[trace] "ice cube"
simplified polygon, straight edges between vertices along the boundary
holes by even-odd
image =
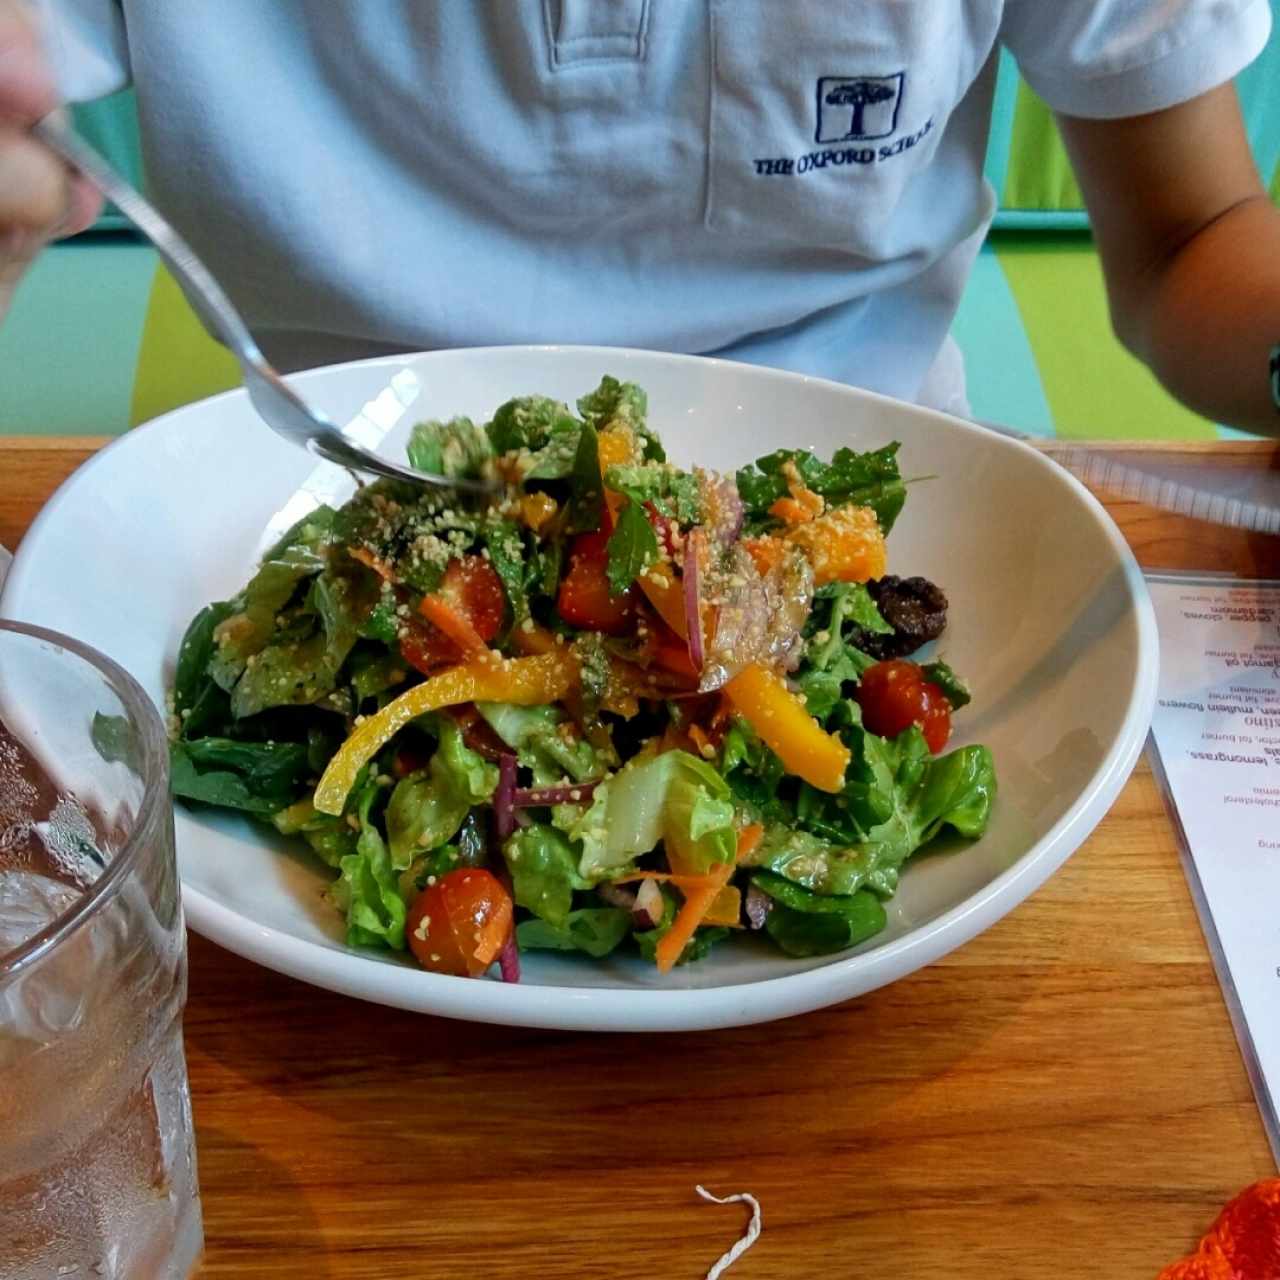
[[[60,1035],[76,1030],[82,1023],[97,966],[101,959],[100,921],[94,919],[81,927],[52,951],[0,985],[0,1069],[6,1065],[4,1058],[30,1051],[31,1047],[52,1044]],[[0,870],[0,956],[22,945],[57,918],[81,896],[80,889],[28,870]]]
[[[0,956],[20,946],[57,918],[82,895],[80,889],[26,869],[0,870]]]

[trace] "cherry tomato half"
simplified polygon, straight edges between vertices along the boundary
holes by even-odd
[[[940,688],[925,679],[922,669],[915,663],[902,659],[878,662],[862,674],[856,695],[866,728],[882,737],[895,738],[913,724],[921,728],[930,751],[936,755],[945,745],[951,732],[951,705]]]
[[[447,873],[420,892],[409,907],[406,922],[406,936],[410,949],[421,966],[433,972],[461,976],[480,977],[495,962],[513,928],[513,903],[507,891],[492,873],[481,868],[461,868]]]
[[[634,591],[631,586],[618,596],[611,595],[607,572],[607,550],[608,534],[602,530],[577,536],[568,549],[569,567],[560,584],[557,600],[557,610],[564,621],[580,629],[595,630],[614,635],[621,634],[630,627],[634,613]]]

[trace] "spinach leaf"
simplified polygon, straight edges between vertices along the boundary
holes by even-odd
[[[278,617],[289,603],[300,585],[323,571],[327,563],[326,546],[335,513],[327,507],[321,507],[298,522],[264,560],[250,582],[230,603],[229,611],[216,628],[213,637],[217,646],[208,663],[209,674],[223,689],[230,691],[246,668],[249,659],[270,642],[276,634]]]
[[[139,766],[137,735],[132,724],[126,716],[107,715],[95,711],[91,727],[91,741],[99,756],[107,763],[123,763],[136,771]]]
[[[605,375],[596,390],[577,400],[577,408],[583,419],[600,431],[613,427],[628,427],[642,446],[642,454],[645,459],[661,462],[666,460],[665,452],[659,440],[647,425],[647,396],[643,389],[631,382],[622,382],[611,376]]]
[[[524,540],[519,526],[510,520],[494,519],[488,522],[481,533],[489,555],[489,561],[501,581],[506,597],[507,608],[505,626],[498,638],[499,642],[505,641],[512,628],[521,624],[529,614],[528,589],[526,585],[526,557]]]
[[[859,453],[847,448],[838,449],[828,464],[809,452],[801,450],[779,450],[738,471],[737,484],[746,509],[749,530],[756,531],[772,523],[767,511],[771,504],[789,492],[783,466],[792,461],[805,485],[823,497],[831,507],[853,503],[875,509],[882,530],[888,534],[905,500],[905,486],[901,478],[896,458],[899,445],[895,442],[874,451]]]
[[[945,662],[940,660],[923,665],[922,669],[926,679],[939,687],[947,698],[953,710],[957,710],[969,704],[971,700],[971,693],[967,683],[956,674]]]
[[[240,774],[230,770],[199,770],[188,753],[189,743],[171,742],[170,747],[170,772],[171,790],[175,797],[204,804],[267,816],[281,807],[278,799],[254,793]]]
[[[616,908],[582,908],[568,913],[564,925],[557,927],[540,918],[529,919],[517,925],[516,932],[518,945],[521,950],[544,949],[581,951],[595,958],[601,958],[612,952],[628,934],[631,922],[629,912]]]
[[[879,899],[872,892],[861,890],[849,896],[820,896],[772,873],[762,872],[753,877],[754,884],[774,899],[774,906],[766,918],[765,929],[773,940],[786,954],[797,957],[809,957],[833,953],[854,946],[881,931],[887,923],[887,914]]]
[[[199,612],[188,627],[179,648],[174,681],[174,711],[179,721],[182,736],[197,736],[211,729],[224,726],[230,718],[230,703],[226,692],[211,676],[209,666],[218,647],[214,636],[219,625],[236,611],[232,602],[221,602],[209,605]]]
[[[658,545],[656,535],[643,507],[630,501],[619,516],[615,528],[606,545],[608,561],[606,571],[612,595],[621,595],[658,557]]]
[[[979,746],[965,747],[941,757],[930,757],[919,730],[913,726],[892,742],[855,728],[845,732],[845,740],[856,744],[845,790],[838,798],[803,787],[797,809],[800,828],[771,824],[748,860],[821,895],[850,896],[865,887],[884,897],[895,892],[902,863],[946,827],[973,839],[985,830],[995,792],[994,770],[989,749]]]
[[[307,614],[299,620],[299,631],[283,631],[252,655],[231,693],[231,709],[236,718],[244,718],[276,706],[312,704],[335,689],[339,671],[354,646],[377,600],[373,575],[326,569],[313,580],[306,601]]]
[[[570,497],[568,507],[568,533],[592,532],[601,527],[604,509],[603,484],[600,467],[598,433],[592,424],[588,423],[581,428],[570,476]]]

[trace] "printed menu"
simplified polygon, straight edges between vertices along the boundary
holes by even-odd
[[[1178,574],[1147,577],[1159,628],[1161,658],[1158,697],[1152,727],[1155,762],[1179,836],[1185,868],[1273,1150],[1280,1164],[1280,809],[1280,582]]]

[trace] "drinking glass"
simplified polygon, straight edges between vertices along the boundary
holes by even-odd
[[[117,665],[72,639],[26,625],[0,621],[0,1280],[51,1280],[54,1276],[143,1280],[187,1277],[203,1247],[191,1111],[181,1027],[186,991],[185,931],[176,872],[166,736],[160,717],[138,684]]]

